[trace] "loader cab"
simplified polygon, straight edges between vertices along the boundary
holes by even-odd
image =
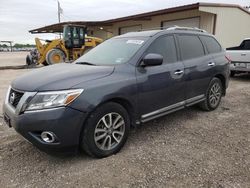
[[[81,26],[65,25],[63,31],[63,37],[65,44],[65,46],[67,49],[80,48],[85,44],[85,40],[86,28],[87,27]]]

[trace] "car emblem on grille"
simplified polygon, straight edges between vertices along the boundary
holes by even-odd
[[[15,99],[15,93],[13,93],[15,92],[11,93],[10,98],[10,103],[13,104]]]

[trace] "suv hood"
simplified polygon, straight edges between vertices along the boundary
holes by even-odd
[[[84,82],[92,80],[99,79],[112,74],[114,67],[110,66],[95,66],[87,65],[73,64],[61,63],[57,65],[53,65],[46,67],[40,68],[23,75],[14,80],[11,85],[15,89],[23,91],[45,91],[60,90],[69,89],[75,85]]]

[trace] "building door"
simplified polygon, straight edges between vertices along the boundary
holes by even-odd
[[[185,27],[195,27],[200,28],[200,17],[193,17],[195,18],[182,19],[170,21],[163,21],[162,23],[162,27],[165,28],[176,26]]]
[[[120,27],[119,30],[119,35],[126,34],[124,33],[132,32],[141,31],[142,29],[142,25],[134,25],[132,26],[128,26]]]

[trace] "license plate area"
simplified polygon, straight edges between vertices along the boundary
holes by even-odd
[[[248,68],[247,63],[237,63],[234,65],[238,68],[247,68],[247,66]]]
[[[10,118],[5,114],[4,115],[3,119],[5,124],[9,127],[12,127]]]

